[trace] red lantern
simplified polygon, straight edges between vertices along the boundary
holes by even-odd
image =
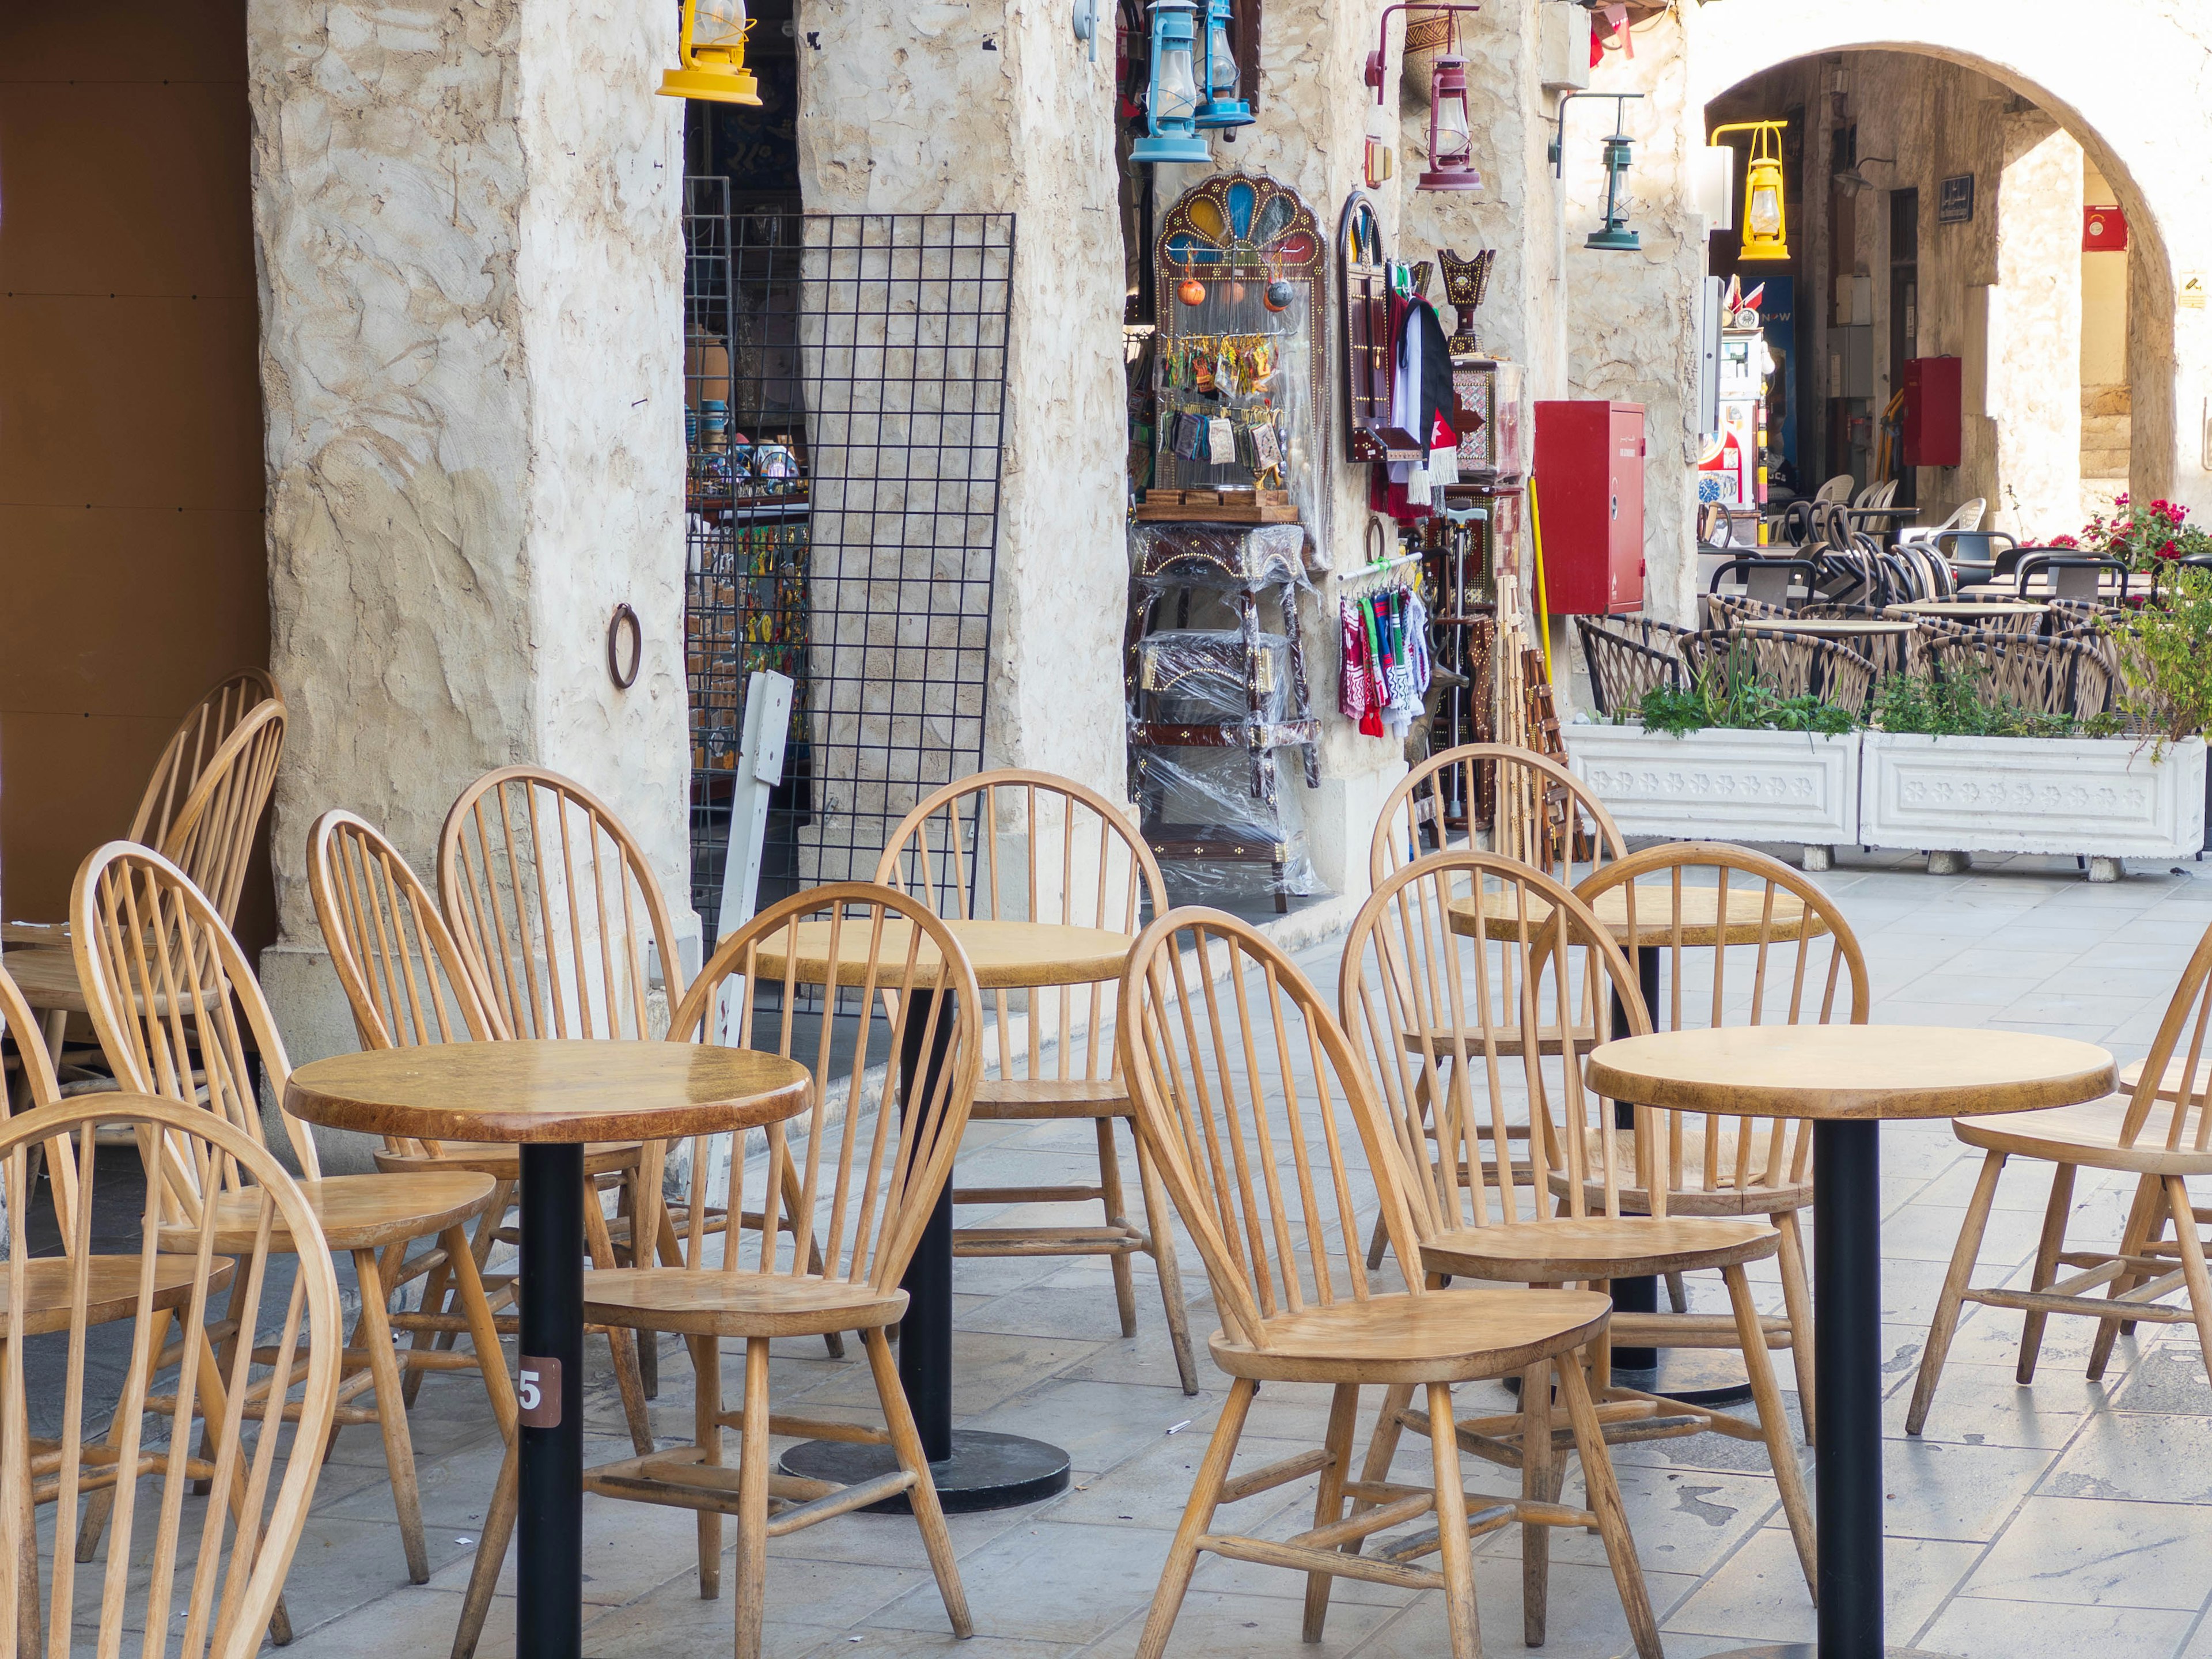
[[[1481,189],[1482,179],[1472,164],[1472,137],[1467,97],[1466,60],[1454,54],[1439,54],[1432,67],[1429,134],[1430,169],[1419,176],[1419,188],[1425,191],[1473,191]]]

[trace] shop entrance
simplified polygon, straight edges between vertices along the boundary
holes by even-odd
[[[0,658],[0,902],[9,920],[64,920],[75,871],[88,849],[125,831],[161,746],[196,698],[236,668],[269,664],[268,571],[254,247],[251,218],[245,0],[123,0],[100,8],[15,5],[0,10],[0,587],[10,622]],[[265,846],[246,886],[236,929],[252,951],[274,936]]]

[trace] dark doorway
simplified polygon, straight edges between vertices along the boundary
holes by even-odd
[[[1904,363],[1919,355],[1917,329],[1917,292],[1918,191],[1911,187],[1889,191],[1889,349],[1890,385],[1893,389],[1904,386]],[[1902,465],[1900,452],[1894,450],[1899,486],[1893,502],[1899,506],[1917,506],[1917,468]]]

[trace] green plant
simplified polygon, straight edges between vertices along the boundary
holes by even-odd
[[[2212,553],[2212,532],[2203,526],[2188,523],[2188,507],[2163,499],[2154,500],[2148,506],[2137,505],[2122,494],[2110,514],[2094,514],[2078,536],[2062,535],[2052,538],[2050,545],[2122,559],[2138,572],[2155,571],[2177,560]]]
[[[1806,693],[1786,697],[1743,675],[1723,676],[1701,670],[1687,684],[1659,686],[1645,692],[1637,708],[1621,710],[1615,716],[1616,724],[1637,718],[1647,731],[1663,732],[1680,738],[1708,728],[1793,731],[1832,735],[1851,731],[1857,722],[1849,711]]]
[[[2179,568],[2170,570],[2158,600],[2124,617],[2100,624],[2114,644],[2123,681],[2117,701],[2123,713],[2151,734],[2160,757],[2168,744],[2187,738],[2212,726],[2212,574]]]
[[[2030,710],[1984,696],[1982,675],[1954,670],[1941,678],[1923,675],[1893,677],[1881,684],[1875,700],[1872,722],[1886,732],[1944,736],[2027,738],[2106,737],[2118,734],[2123,723],[2117,716],[2100,715],[2084,720],[2069,714]]]

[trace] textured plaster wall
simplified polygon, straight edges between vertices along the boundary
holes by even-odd
[[[2042,541],[2079,527],[2081,491],[2081,417],[2079,343],[2081,329],[2081,150],[2040,111],[2008,112],[2002,120],[2005,161],[1997,200],[1998,290],[2004,298],[2000,314],[1992,313],[1987,350],[2004,517],[1996,521],[2023,538]]]
[[[1125,418],[1120,369],[1122,277],[1113,153],[1109,33],[1095,65],[1073,38],[1062,9],[994,0],[887,7],[802,0],[798,9],[801,190],[810,213],[1011,212],[1017,219],[985,764],[1030,766],[1067,774],[1121,799],[1124,777],[1120,651],[1127,570],[1122,536]]]
[[[639,836],[686,920],[681,600],[680,261],[676,166],[681,106],[652,94],[673,46],[674,13],[603,0],[338,4],[251,0],[249,26],[268,463],[273,666],[293,719],[273,817],[281,938],[263,966],[295,1060],[353,1046],[351,1027],[325,959],[304,881],[304,835],[317,813],[343,805],[380,824],[420,871],[428,870],[443,811],[468,779],[494,765],[538,761],[574,774],[607,798]],[[617,693],[605,668],[605,628],[616,600],[630,602],[644,622],[645,658],[635,688]]]

